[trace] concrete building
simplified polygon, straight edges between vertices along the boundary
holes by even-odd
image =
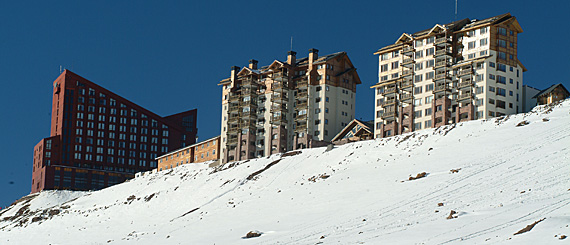
[[[361,83],[355,68],[345,52],[341,52],[319,57],[318,50],[310,49],[308,57],[297,59],[295,51],[289,51],[286,61],[275,60],[270,65],[258,68],[256,60],[250,60],[249,66],[244,68],[232,67],[230,77],[221,81],[222,91],[221,158],[223,162],[255,158],[295,149],[315,147],[327,144],[334,136],[354,118],[356,85]]]
[[[373,54],[379,55],[379,82],[372,87],[375,91],[375,138],[384,137],[469,120],[494,117],[522,112],[523,108],[522,88],[524,67],[519,60],[517,54],[517,46],[518,34],[524,32],[515,17],[508,13],[482,20],[474,20],[464,19],[443,25],[437,24],[429,29],[411,34],[405,33],[400,36],[395,43],[382,48]]]
[[[523,100],[523,108],[522,112],[528,112],[534,108],[537,104],[537,100],[534,96],[538,94],[541,90],[535,88],[527,85],[523,85],[523,91],[522,89],[523,95],[522,94]]]
[[[171,152],[167,153],[156,158],[158,165],[158,170],[160,171],[164,170],[171,169],[180,165],[184,164],[202,162],[213,160],[218,160],[220,155],[220,136],[216,136],[207,140],[185,147],[181,148]]]
[[[40,141],[35,147],[32,180],[32,193],[48,189],[95,190],[119,183],[134,176],[136,172],[151,170],[157,167],[155,159],[160,154],[195,143],[197,131],[196,124],[197,109],[165,117],[161,117],[66,69],[53,83],[53,97],[51,127],[51,136]]]

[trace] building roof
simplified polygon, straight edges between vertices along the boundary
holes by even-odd
[[[357,119],[353,119],[350,123],[341,130],[331,141],[341,140],[342,139],[358,125],[361,127],[355,131],[354,134],[355,135],[362,131],[365,131],[371,134],[373,133],[373,128],[374,122],[373,120],[369,121],[362,121]]]
[[[568,94],[570,95],[570,92],[560,83],[556,84],[555,84],[546,89],[543,90],[538,93],[533,97],[531,98],[537,98],[543,95],[550,93],[559,86]]]

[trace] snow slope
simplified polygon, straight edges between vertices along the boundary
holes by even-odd
[[[228,164],[214,169],[204,164],[183,165],[172,170],[146,174],[127,182],[97,192],[76,192],[50,191],[27,197],[0,213],[0,244],[447,244],[464,243],[557,244],[569,242],[570,228],[570,100],[556,105],[535,108],[533,112],[484,121],[472,121],[388,138],[353,143],[331,149],[319,148],[276,155],[266,158]],[[263,234],[259,237],[245,239],[246,233],[256,230]],[[531,230],[517,235],[513,234],[538,221]],[[423,172],[426,177],[409,180]]]

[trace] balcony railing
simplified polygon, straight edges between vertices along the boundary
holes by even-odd
[[[396,100],[394,99],[390,99],[392,100],[387,100],[382,103],[382,107],[384,107],[395,104],[396,102]]]
[[[415,63],[415,60],[412,58],[407,58],[402,61],[402,65],[409,65]]]
[[[401,97],[401,101],[407,101],[412,99],[413,98],[412,94],[402,94]]]
[[[435,69],[449,66],[450,64],[451,63],[446,60],[444,60],[436,62],[434,67]]]
[[[389,87],[391,88],[386,88],[383,92],[382,94],[385,95],[393,93],[397,92],[396,91],[396,87]]]
[[[436,45],[444,44],[448,44],[449,42],[449,40],[445,37],[440,37],[442,38],[437,38],[434,43]]]
[[[296,81],[296,86],[297,88],[306,87],[308,86],[308,82],[307,78],[303,78],[303,79]]]
[[[406,80],[402,82],[401,81],[400,87],[403,89],[408,88],[413,86],[413,82],[410,80]]]
[[[396,115],[395,112],[396,111],[390,111],[388,112],[384,112],[381,117],[384,119],[386,119],[394,117]]]
[[[415,50],[413,46],[409,45],[405,46],[404,46],[402,50],[403,55],[404,54],[408,53],[415,52]]]
[[[307,107],[308,105],[308,103],[306,102],[302,102],[304,103],[297,103],[295,107],[297,109],[303,109]]]
[[[306,91],[302,91],[304,92],[299,92],[297,93],[297,97],[302,98],[303,97],[307,97],[308,96],[308,92]]]
[[[286,106],[282,105],[283,106],[275,106],[271,107],[271,110],[270,110],[272,113],[280,111],[283,112],[288,112],[288,110]]]
[[[436,57],[440,56],[444,56],[447,55],[447,56],[451,55],[451,51],[447,49],[441,49],[443,50],[439,50],[435,51],[435,55]]]
[[[450,79],[450,75],[446,72],[444,73],[436,74],[435,76],[435,80],[446,79]]]
[[[402,71],[402,77],[408,76],[413,74],[413,70],[409,69],[410,70],[406,70]]]
[[[285,93],[274,93],[273,95],[272,93],[271,101],[273,102],[288,101],[288,98],[287,98]]]
[[[434,93],[446,91],[449,91],[450,89],[448,85],[438,85],[440,86],[435,86],[433,91]]]
[[[474,74],[473,73],[472,69],[465,69],[458,72],[460,73],[457,75],[461,76],[468,75]]]
[[[468,87],[473,85],[473,83],[470,79],[469,81],[465,81],[461,82],[458,84],[458,88]]]

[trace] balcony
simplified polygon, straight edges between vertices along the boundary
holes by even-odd
[[[406,55],[411,53],[415,52],[415,51],[414,47],[410,45],[405,45],[407,46],[404,46],[402,50],[402,54]]]
[[[389,99],[391,100],[387,100],[382,103],[381,106],[384,107],[388,106],[393,105],[397,102],[396,101],[395,99]]]
[[[228,134],[230,135],[234,135],[236,134],[241,130],[237,127],[233,127],[228,129]]]
[[[464,69],[460,71],[459,70],[458,76],[460,77],[470,75],[474,74],[473,73],[473,71],[470,66],[468,69]]]
[[[434,81],[443,80],[451,80],[451,76],[446,72],[438,74],[436,74],[434,80]]]
[[[228,106],[228,111],[231,112],[236,112],[238,111],[240,107],[236,104],[230,104],[229,108]]]
[[[301,115],[297,115],[295,118],[295,120],[300,122],[307,121],[307,118],[308,120],[307,114],[303,114]]]
[[[239,117],[237,116],[230,116],[228,119],[228,124],[237,124],[239,121]]]
[[[303,131],[307,130],[307,124],[305,123],[301,124],[300,124],[296,126],[295,127],[295,133],[303,132]]]
[[[257,86],[256,80],[255,82],[252,78],[250,78],[242,80],[241,85],[242,87],[247,88],[255,86]]]
[[[474,83],[470,80],[465,80],[467,81],[463,81],[458,84],[458,88],[470,88],[473,84]]]
[[[297,93],[297,99],[306,99],[308,96],[308,91],[304,90],[305,91],[301,91]]]
[[[449,56],[451,56],[451,50],[445,49],[441,49],[443,50],[436,50],[435,53],[434,57]]]
[[[251,111],[243,112],[243,111],[238,113],[239,117],[244,118],[244,119],[247,118],[257,118],[257,113],[256,115],[255,111]]]
[[[235,138],[230,138],[227,140],[227,144],[230,145],[236,145],[238,143],[238,139],[237,137]]]
[[[239,103],[241,99],[238,95],[234,95],[236,96],[230,96],[229,101],[229,103]]]
[[[411,80],[407,79],[403,81],[400,84],[400,88],[403,90],[410,88],[414,87],[413,86],[413,82]]]
[[[278,111],[282,112],[286,112],[284,113],[288,112],[288,110],[286,106],[284,105],[278,106],[280,105],[275,105],[277,106],[272,106],[270,110],[271,113],[280,112]]]
[[[447,60],[443,60],[436,62],[434,68],[435,69],[443,68],[447,67],[451,65],[451,64],[452,63]]]
[[[282,72],[277,72],[273,74],[272,79],[272,80],[276,81],[283,82],[288,80],[288,78],[287,74],[286,74]]]
[[[274,82],[273,84],[272,82],[271,89],[274,91],[281,91],[285,89],[287,89],[287,83],[285,82]]]
[[[433,93],[437,93],[442,92],[450,91],[450,89],[449,85],[445,84],[437,86],[435,86],[433,92]]]
[[[277,102],[281,103],[289,101],[288,100],[286,93],[273,93],[271,97],[271,101],[273,102]]]
[[[407,70],[402,71],[402,75],[401,76],[402,78],[413,75],[413,70],[411,69]]]
[[[287,124],[287,120],[285,116],[281,115],[279,116],[272,116],[270,121],[272,125],[273,124],[278,125],[284,124]]]
[[[434,45],[439,46],[443,46],[447,45],[451,43],[449,39],[446,37],[440,37],[442,38],[437,38],[434,43]]]
[[[400,98],[401,101],[404,102],[411,102],[413,98],[413,95],[411,94],[402,94]]]
[[[473,98],[472,93],[466,93],[464,94],[460,94],[457,99],[457,101],[471,100]]]
[[[303,88],[308,86],[308,80],[307,78],[303,78],[303,79],[296,81],[295,86],[297,88]]]
[[[412,66],[415,62],[416,61],[412,58],[407,58],[403,60],[401,65],[405,67],[407,67]]]
[[[389,94],[395,93],[396,91],[396,87],[388,87],[390,88],[386,88],[382,93],[383,96],[385,96]]]
[[[302,103],[297,103],[295,107],[295,109],[299,110],[304,109],[306,109],[308,105],[308,103],[306,102],[300,102]]]
[[[395,111],[391,111],[387,112],[384,112],[381,117],[384,120],[390,119],[395,117],[396,115]]]

